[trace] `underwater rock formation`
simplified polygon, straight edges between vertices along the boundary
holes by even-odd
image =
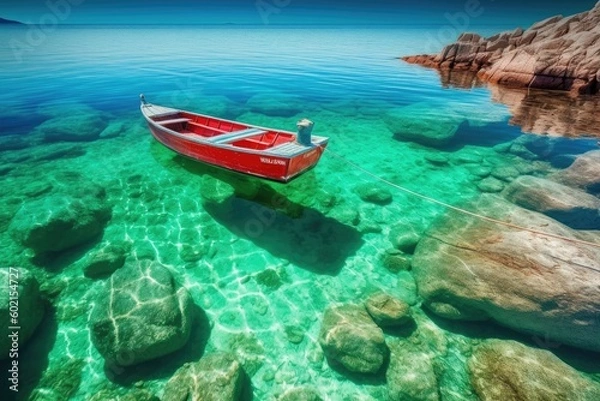
[[[472,356],[468,362],[471,382],[477,394],[482,401],[503,400],[525,401],[532,400],[567,400],[592,401],[600,399],[600,385],[585,378],[549,351],[531,348],[514,341],[488,340],[475,349]]]
[[[426,307],[438,315],[450,319],[474,321],[492,319],[503,325],[525,333],[542,336],[572,346],[600,352],[600,293],[596,290],[600,284],[600,248],[541,235],[508,227],[456,212],[450,212],[433,224],[417,247],[413,260],[413,270],[420,294]],[[577,232],[541,214],[522,209],[496,196],[482,195],[479,200],[468,206],[470,210],[511,223],[571,239],[590,239],[591,234],[585,238]]]
[[[90,320],[91,337],[94,344],[106,361],[107,365],[130,366],[174,352],[184,346],[189,338],[192,322],[192,309],[193,303],[191,297],[186,289],[177,285],[170,271],[158,263],[143,259],[135,264],[127,265],[114,273],[99,295]]]
[[[0,360],[9,358],[9,353],[11,349],[13,340],[10,338],[11,331],[9,327],[18,325],[11,321],[11,312],[15,311],[15,306],[11,307],[11,299],[16,291],[18,295],[15,300],[18,301],[18,315],[17,320],[20,327],[18,334],[18,348],[22,347],[27,342],[34,332],[44,316],[44,304],[40,295],[38,282],[34,276],[27,270],[23,268],[0,268],[0,280],[4,284],[0,286],[0,323],[2,328],[0,340]]]
[[[353,305],[341,305],[328,308],[325,312],[319,337],[319,341],[327,358],[330,362],[337,363],[352,372],[376,374],[380,370],[389,353],[382,331],[373,321],[363,306]]]
[[[167,382],[162,399],[164,401],[236,401],[240,400],[244,390],[245,380],[245,373],[240,363],[231,355],[224,353],[215,353],[201,358],[198,362],[186,364],[175,372],[174,376]]]
[[[391,193],[386,187],[379,185],[374,185],[371,183],[358,184],[354,189],[354,192],[360,197],[362,201],[379,205],[386,205],[392,202],[393,198]]]
[[[301,387],[292,388],[283,393],[280,397],[278,397],[277,401],[323,401],[323,400],[316,390],[310,387],[305,386]]]
[[[88,253],[84,259],[82,269],[85,276],[91,278],[98,278],[110,275],[119,268],[123,266],[128,252],[128,247],[124,244],[109,244],[101,248]]]
[[[550,180],[531,176],[521,176],[512,182],[506,189],[504,194],[508,200],[522,207],[542,213],[575,229],[600,229],[600,199],[581,190],[577,190]]]
[[[389,391],[389,399],[393,401],[402,401],[406,400],[417,401],[439,401],[438,381],[434,369],[433,357],[428,353],[392,347],[389,366],[386,375]]]
[[[37,254],[42,254],[48,252],[59,252],[87,242],[93,239],[103,232],[105,225],[111,217],[111,208],[106,202],[104,192],[91,190],[88,195],[81,198],[76,197],[69,194],[65,195],[56,194],[24,203],[18,211],[12,220],[9,229],[13,238],[23,245],[30,248]]]
[[[48,142],[62,141],[77,142],[86,142],[98,139],[108,124],[99,114],[76,114],[68,116],[63,116],[52,118],[39,125],[36,130],[42,133],[44,140]]]
[[[365,304],[367,311],[376,324],[381,327],[395,327],[404,325],[411,321],[412,319],[409,305],[405,302],[382,292],[378,292],[370,296],[367,300]]]
[[[595,150],[586,153],[578,157],[572,165],[565,169],[553,175],[551,178],[565,184],[565,185],[578,187],[590,191],[595,191],[600,192],[600,150]]]
[[[518,28],[511,32],[504,32],[486,38],[474,33],[463,33],[456,42],[447,46],[437,55],[422,55],[402,57],[407,62],[443,70],[466,71],[475,71],[481,80],[519,88],[536,88],[569,91],[572,95],[597,94],[600,88],[600,2],[591,10],[568,17],[556,16],[537,23],[526,30]]]
[[[384,122],[390,131],[394,134],[394,138],[405,141],[412,141],[426,146],[437,147],[445,147],[455,136],[459,127],[466,119],[462,116],[450,113],[446,114],[444,118],[440,120],[440,114],[432,112],[431,105],[424,103],[417,103],[405,107],[389,110],[383,117]]]

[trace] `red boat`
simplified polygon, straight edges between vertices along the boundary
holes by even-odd
[[[328,143],[328,138],[311,135],[313,123],[305,119],[298,122],[298,133],[266,128],[151,104],[145,101],[144,95],[140,95],[141,103],[141,111],[148,124],[153,136],[162,144],[180,154],[199,161],[238,172],[281,182],[287,182],[305,172],[317,164]]]

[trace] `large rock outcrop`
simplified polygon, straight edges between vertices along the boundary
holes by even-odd
[[[468,362],[468,366],[471,382],[477,394],[482,401],[493,401],[497,400],[510,401],[553,400],[594,401],[600,399],[600,385],[585,378],[549,351],[530,348],[514,341],[489,340],[477,347]]]
[[[419,292],[426,306],[438,315],[450,319],[474,321],[492,319],[503,325],[520,331],[585,349],[600,351],[600,291],[600,248],[508,227],[456,212],[450,212],[432,226],[417,247],[413,260],[413,269]],[[482,195],[479,201],[467,207],[475,212],[511,223],[571,239],[600,241],[597,234],[589,232],[586,237],[546,216],[523,209],[492,195]]]
[[[351,372],[366,373],[378,373],[389,353],[382,330],[373,321],[363,306],[353,305],[341,305],[328,308],[325,312],[319,337],[319,341],[329,361],[342,366]]]
[[[537,23],[526,30],[518,28],[513,31],[500,33],[484,39],[476,33],[465,33],[460,36],[457,42],[446,46],[438,55],[423,55],[402,57],[405,61],[443,70],[475,71],[482,80],[514,87],[548,89],[569,91],[574,94],[596,94],[600,88],[600,2],[591,10],[568,17],[556,16]]]
[[[121,268],[112,275],[99,295],[90,321],[91,335],[93,343],[109,365],[118,366],[130,366],[174,352],[185,345],[189,337],[193,318],[192,311],[193,301],[185,288],[178,288],[170,271],[158,263],[147,260],[142,261]]]

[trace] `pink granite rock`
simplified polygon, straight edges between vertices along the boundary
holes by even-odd
[[[456,42],[445,47],[439,55],[423,55],[402,57],[407,62],[444,70],[476,71],[482,80],[517,88],[532,88],[568,91],[573,95],[597,94],[600,89],[600,1],[592,10],[567,17],[557,16],[538,22],[526,30],[517,27],[514,31],[500,33],[485,39],[474,33],[462,33]]]

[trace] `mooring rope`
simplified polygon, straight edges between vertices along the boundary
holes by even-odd
[[[429,202],[442,206],[448,209],[486,221],[511,228],[526,231],[535,234],[547,237],[577,244],[600,248],[600,243],[571,238],[534,229],[522,226],[476,213],[450,204],[422,194],[399,185],[377,175],[355,163],[348,160],[330,149],[326,148],[327,152],[350,166],[383,183],[396,189]],[[587,267],[593,270],[597,270],[593,268]]]

